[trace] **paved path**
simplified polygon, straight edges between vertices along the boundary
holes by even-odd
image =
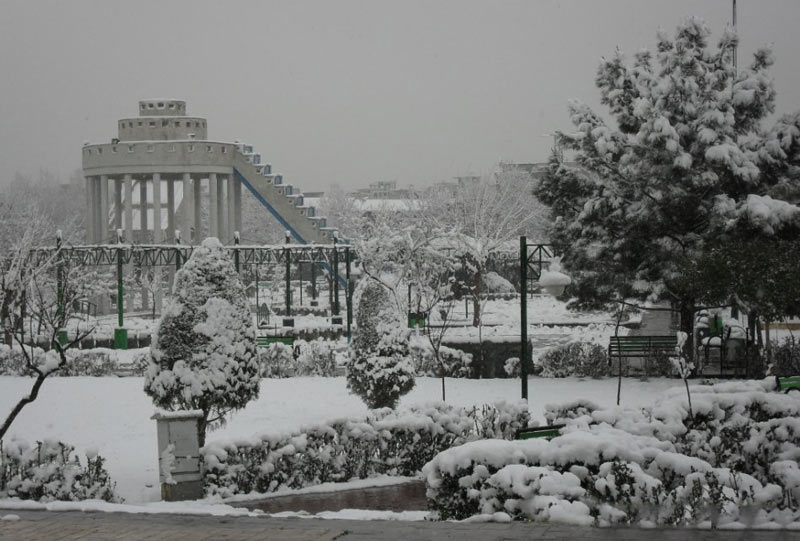
[[[502,524],[484,523],[353,521],[347,520],[283,519],[264,517],[214,517],[202,516],[30,511],[0,511],[0,517],[11,513],[21,516],[18,521],[0,521],[0,539],[17,541],[116,540],[233,540],[310,541],[456,540],[461,541],[565,540],[652,541],[715,540],[780,541],[799,538],[797,532],[775,531],[707,531],[672,529],[649,530],[616,528],[603,529],[515,522]]]

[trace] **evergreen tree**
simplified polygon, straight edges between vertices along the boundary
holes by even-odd
[[[630,67],[619,51],[599,66],[596,83],[617,127],[609,126],[584,104],[572,103],[569,110],[576,133],[559,135],[560,146],[575,153],[578,164],[589,173],[588,194],[578,193],[579,210],[572,219],[558,221],[552,233],[564,250],[563,264],[582,282],[592,286],[578,291],[585,297],[604,300],[631,294],[656,300],[669,300],[680,306],[682,330],[692,337],[694,308],[699,294],[695,286],[685,279],[686,269],[697,263],[709,248],[744,235],[769,240],[780,234],[792,235],[800,222],[800,209],[790,201],[777,200],[796,186],[797,143],[796,116],[784,117],[776,128],[765,133],[760,128],[761,121],[774,110],[775,92],[767,71],[773,62],[770,50],[758,50],[750,67],[737,73],[732,66],[732,52],[738,38],[730,31],[724,32],[716,49],[709,48],[710,31],[701,20],[691,17],[680,24],[673,41],[659,33],[656,55],[646,50],[636,54]],[[571,196],[563,191],[554,200],[563,206]]]
[[[356,321],[356,331],[352,341],[347,375],[348,389],[359,396],[371,409],[386,407],[395,408],[400,397],[410,391],[414,385],[413,366],[409,359],[408,330],[406,325],[392,308],[389,296],[384,287],[368,277],[361,282]]]
[[[157,326],[146,372],[144,389],[158,407],[167,409],[200,410],[204,413],[198,428],[199,444],[204,446],[206,428],[211,423],[224,422],[224,418],[230,411],[243,408],[249,401],[257,397],[259,384],[259,365],[256,350],[255,335],[244,287],[226,251],[216,238],[208,238],[195,250],[192,256],[176,274],[173,296],[167,304]]]

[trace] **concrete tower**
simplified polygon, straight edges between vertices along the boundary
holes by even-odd
[[[183,243],[197,243],[207,236],[218,236],[225,244],[241,226],[241,183],[234,179],[231,158],[236,146],[232,143],[209,141],[207,137],[207,122],[205,118],[187,116],[185,101],[170,99],[140,100],[138,117],[121,119],[118,123],[118,136],[108,144],[85,145],[83,149],[83,169],[86,182],[87,206],[86,234],[89,243],[116,242],[115,230],[122,229],[126,242],[151,243],[173,242],[179,229]],[[203,220],[202,207],[208,208],[208,218]],[[208,205],[201,204],[204,197],[208,197]]]

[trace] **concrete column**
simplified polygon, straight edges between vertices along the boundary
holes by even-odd
[[[148,224],[148,192],[147,187],[148,181],[144,177],[139,180],[139,193],[140,229],[142,233],[142,242],[144,243],[149,242],[147,233],[149,229]]]
[[[102,177],[92,177],[92,219],[93,243],[97,243],[102,242],[102,237],[101,204],[101,187]]]
[[[161,219],[161,181],[160,174],[156,173],[152,175],[152,180],[153,234],[153,243],[158,244],[163,242]],[[154,292],[153,294],[156,313],[160,313],[163,301],[163,293],[161,290],[161,268],[157,265],[153,267],[153,280]]]
[[[133,243],[133,180],[131,174],[124,174],[124,225],[125,229],[124,233],[126,243]]]
[[[161,219],[161,183],[160,174],[154,173],[151,180],[152,184],[153,232],[153,240],[154,244],[159,244],[163,242]]]
[[[96,213],[97,209],[95,207],[95,183],[93,177],[87,176],[85,179],[85,203],[86,207],[85,222],[85,238],[88,245],[96,242]]]
[[[183,188],[181,207],[181,237],[183,242],[187,244],[191,244],[191,231],[193,224],[193,215],[192,217],[193,203],[191,177],[190,173],[184,173],[182,179],[182,190]]]
[[[218,228],[218,237],[222,244],[226,243],[228,239],[227,214],[227,206],[225,193],[226,177],[222,176],[218,178],[217,189],[217,206]]]
[[[176,218],[175,196],[174,189],[174,179],[168,178],[167,181],[167,233],[166,238],[167,242],[171,243],[175,241]]]
[[[115,206],[114,237],[114,242],[116,239],[116,230],[122,229],[122,218],[123,214],[122,197],[122,179],[116,178],[114,181],[115,188],[114,193],[115,200],[114,202]]]
[[[100,227],[98,233],[98,242],[103,243],[109,242],[109,190],[108,175],[100,175],[100,197],[99,220]]]
[[[240,181],[234,179],[234,224],[235,230],[241,234],[242,230],[242,185]]]
[[[218,190],[217,192],[218,184],[216,173],[209,173],[209,184],[208,191],[209,195],[208,199],[209,215],[209,236],[219,238],[219,225]]]
[[[227,191],[226,195],[227,201],[227,229],[228,237],[232,238],[235,231],[237,231],[235,224],[235,196],[234,179],[233,175],[228,175],[227,180]]]
[[[194,244],[200,244],[204,237],[202,218],[202,177],[198,177],[194,179],[192,186],[193,194],[193,206],[194,228]]]

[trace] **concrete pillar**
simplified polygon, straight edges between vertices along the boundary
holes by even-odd
[[[233,238],[233,233],[237,230],[235,224],[235,196],[234,179],[233,175],[228,175],[227,180],[227,188],[226,192],[227,206],[227,229],[228,237]]]
[[[93,243],[101,243],[103,237],[102,233],[101,206],[101,177],[92,177],[92,219]]]
[[[114,241],[116,240],[116,230],[122,229],[123,225],[122,224],[123,209],[122,202],[122,179],[114,179],[115,190],[114,191],[115,216],[114,225],[115,233],[113,237]]]
[[[139,181],[139,195],[140,229],[142,233],[142,242],[145,243],[150,242],[148,238],[149,225],[148,222],[148,211],[149,207],[148,202],[148,193],[147,186],[148,182],[146,178],[141,178]]]
[[[191,231],[193,224],[193,215],[192,217],[193,203],[191,177],[190,173],[184,173],[182,179],[182,186],[181,219],[181,233],[182,243],[191,244]]]
[[[153,244],[159,244],[163,242],[161,218],[161,181],[160,174],[154,173],[151,180],[152,184],[153,231]]]
[[[153,237],[155,245],[163,242],[161,219],[161,181],[160,174],[154,173],[152,179],[153,223]],[[153,269],[154,302],[156,313],[160,313],[162,308],[163,298],[163,293],[161,290],[161,268],[157,264]]]
[[[219,222],[218,191],[217,192],[218,184],[216,173],[209,173],[209,184],[208,191],[209,195],[208,199],[209,215],[209,236],[219,238]]]
[[[87,176],[85,179],[85,203],[86,207],[85,222],[85,237],[87,244],[92,244],[96,242],[96,214],[97,210],[95,207],[95,183],[93,177]]]
[[[109,242],[109,190],[108,175],[100,175],[100,197],[99,220],[100,228],[98,232],[98,242],[103,243]]]
[[[125,229],[124,233],[126,243],[133,243],[133,180],[131,174],[124,174],[124,225]]]
[[[194,244],[200,244],[204,237],[202,218],[202,177],[198,177],[194,179],[192,186],[193,192],[193,206],[194,228]]]
[[[234,224],[235,230],[241,234],[242,230],[242,185],[240,181],[234,179]]]
[[[167,233],[166,238],[167,242],[171,243],[175,241],[176,218],[175,196],[174,189],[174,179],[168,178],[167,181]]]
[[[222,244],[226,243],[228,239],[227,214],[227,206],[225,193],[226,177],[222,176],[218,178],[217,189],[217,206],[218,228],[218,237]]]

